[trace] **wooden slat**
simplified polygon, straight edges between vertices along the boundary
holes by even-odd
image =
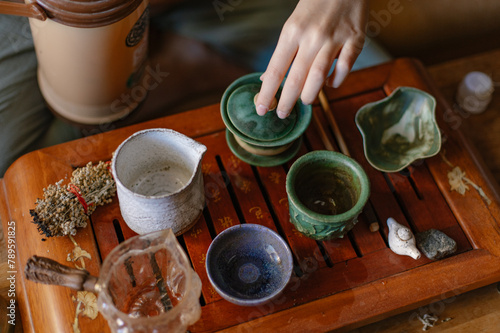
[[[358,257],[348,237],[344,236],[343,238],[339,238],[330,240],[322,241],[321,244],[325,251],[328,255],[329,259],[332,264],[343,262],[350,259]]]
[[[117,211],[117,215],[114,215],[114,217],[113,221],[116,220],[117,220],[120,226],[120,228],[125,240],[137,235],[137,233],[136,233],[132,230],[130,228],[126,223],[123,218],[119,213],[119,208]]]
[[[421,232],[433,228],[437,229],[450,227],[457,224],[457,220],[452,213],[429,172],[425,163],[421,162],[420,164],[409,168],[410,176],[404,176],[399,173],[394,173],[388,174],[396,191],[404,203],[406,210],[412,218],[412,223],[415,232]]]
[[[363,213],[359,215],[358,222],[355,226],[352,231],[352,236],[354,240],[361,255],[365,255],[385,248],[387,247],[385,242],[380,233],[381,232],[376,231],[374,232],[370,231],[370,227],[366,217]]]
[[[112,202],[104,207],[98,207],[92,215],[91,220],[102,260],[104,260],[112,249],[120,242],[119,235],[125,240],[137,235],[126,223],[121,215],[120,211],[118,198],[115,196]]]
[[[121,214],[119,214],[119,207],[116,198],[114,198],[113,203],[108,205],[105,207],[98,207],[93,213],[91,218],[92,224],[99,250],[102,260],[104,260],[112,249],[118,245],[119,241],[118,236],[115,229],[113,220],[115,216],[119,215],[121,219]]]
[[[202,282],[202,294],[206,304],[211,303],[221,299],[221,298],[210,283],[205,269],[206,259],[206,253],[212,240],[210,233],[207,226],[205,218],[202,215],[194,227],[189,230],[182,236],[186,246],[193,267],[199,276]]]
[[[199,141],[209,147],[203,159],[202,169],[204,177],[204,183],[206,203],[215,231],[217,234],[229,227],[240,223],[238,216],[234,208],[228,189],[229,180],[224,178],[218,165],[217,158],[220,146],[225,144],[225,139],[224,132],[219,132],[209,136],[202,137]]]
[[[226,172],[231,182],[232,187],[240,209],[246,223],[253,223],[263,225],[277,232],[277,230],[265,200],[261,192],[253,171],[251,166],[237,158],[229,149],[226,145],[221,145],[217,148]]]
[[[328,128],[327,124],[328,124],[324,114],[319,106],[315,106],[313,109],[313,113],[317,119],[317,121],[312,121],[310,125],[305,132],[305,136],[309,145],[312,150],[322,150],[327,149],[327,144],[332,147],[332,150],[340,152],[340,150],[334,138],[333,138],[331,130]]]

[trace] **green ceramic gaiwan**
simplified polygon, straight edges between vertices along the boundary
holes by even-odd
[[[252,73],[235,80],[224,92],[221,102],[221,116],[227,128],[226,133],[226,140],[232,152],[238,157],[251,165],[264,166],[273,166],[282,164],[294,157],[300,148],[302,135],[309,125],[312,114],[312,106],[303,104],[299,99],[288,117],[281,120],[273,109],[261,117],[257,114],[254,100],[261,87],[260,77],[263,73]],[[279,100],[283,83],[276,94],[276,99]]]
[[[325,240],[342,237],[353,228],[369,197],[370,191],[369,179],[361,166],[353,159],[340,153],[329,151],[314,151],[304,155],[295,161],[287,174],[286,183],[286,189],[288,198],[290,217],[290,221],[300,233],[317,240]]]

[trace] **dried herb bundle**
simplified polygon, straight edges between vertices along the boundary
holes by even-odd
[[[86,227],[89,217],[94,211],[97,206],[103,205],[109,203],[116,192],[116,188],[114,180],[108,167],[109,164],[101,161],[94,167],[90,161],[85,167],[74,169],[70,182],[66,187],[62,185],[63,179],[43,189],[44,195],[44,199],[37,199],[35,209],[30,210],[30,213],[33,218],[33,223],[37,224],[39,232],[48,237],[56,236],[75,235],[78,227]]]

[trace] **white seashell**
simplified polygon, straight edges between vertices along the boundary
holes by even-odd
[[[395,253],[399,255],[406,255],[411,257],[416,260],[420,258],[421,255],[419,251],[416,246],[416,240],[413,234],[409,228],[405,226],[400,224],[395,220],[391,217],[387,219],[387,224],[389,228],[388,240],[390,249]]]

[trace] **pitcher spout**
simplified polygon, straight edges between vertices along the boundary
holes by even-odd
[[[207,150],[207,147],[204,145],[196,141],[194,141],[195,145],[195,147],[194,147],[197,154],[198,154],[199,161],[200,163]]]

